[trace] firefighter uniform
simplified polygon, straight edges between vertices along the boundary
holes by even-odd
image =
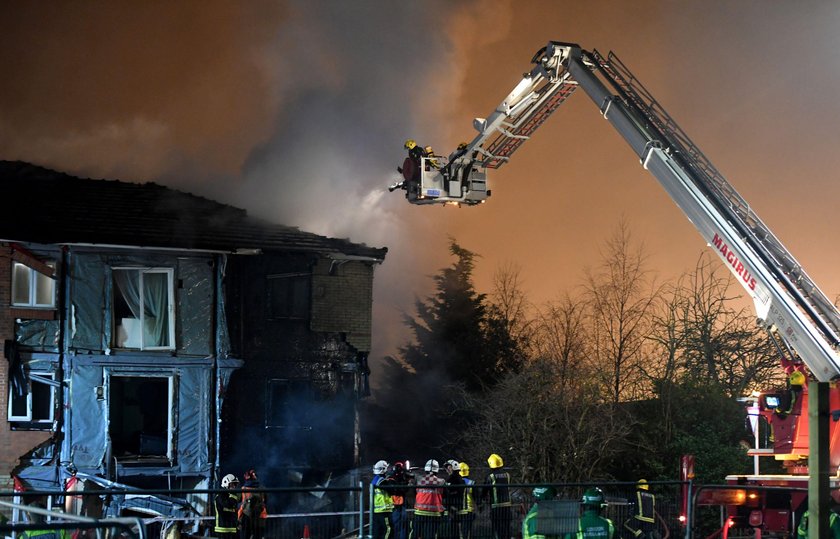
[[[500,469],[503,464],[501,457],[493,453],[488,459],[491,470],[487,477],[485,482],[489,485],[482,495],[482,499],[489,498],[491,509],[491,523],[495,539],[509,539],[511,535],[512,507],[509,489],[510,475]]]
[[[240,539],[263,539],[265,532],[268,513],[267,512],[267,497],[265,493],[254,491],[261,488],[259,481],[254,470],[249,470],[245,475],[245,481],[243,485],[242,500],[238,511]]]
[[[414,518],[411,525],[409,539],[434,539],[437,535],[444,509],[443,502],[443,496],[445,481],[435,475],[439,468],[437,461],[431,460],[426,463],[425,469],[426,473],[417,482],[414,511]]]
[[[406,502],[407,486],[412,482],[407,475],[404,464],[400,462],[393,463],[393,468],[388,474],[393,481],[394,487],[391,491],[391,496],[394,508],[391,514],[391,522],[393,539],[408,539],[408,513],[406,507]]]
[[[469,473],[469,466],[462,462],[460,465],[459,474],[463,479],[463,483],[465,487],[461,489],[457,509],[457,519],[460,539],[472,539],[472,528],[476,517],[475,513],[474,492],[474,481],[468,477]]]
[[[237,534],[239,500],[237,496],[231,493],[220,493],[216,495],[214,500],[216,513],[214,532],[221,539],[235,539]]]
[[[391,526],[390,519],[394,506],[391,494],[385,490],[386,485],[393,482],[383,475],[379,474],[373,476],[371,483],[373,487],[373,516],[371,533],[373,539],[390,539],[391,535]]]
[[[645,479],[639,480],[632,505],[633,509],[632,515],[624,524],[625,529],[628,530],[633,538],[650,537],[650,535],[655,529],[655,496],[648,491],[648,485]]]

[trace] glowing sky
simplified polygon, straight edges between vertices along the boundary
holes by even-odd
[[[840,292],[840,253],[837,247],[840,153],[840,5],[833,1],[746,0],[520,1],[298,1],[291,2],[63,3],[2,3],[0,11],[5,30],[0,36],[0,158],[24,160],[77,175],[162,183],[245,208],[254,214],[310,231],[390,248],[385,264],[376,270],[374,358],[390,352],[405,339],[398,321],[415,296],[430,293],[430,276],[447,263],[448,236],[481,255],[476,282],[484,291],[499,264],[516,263],[532,300],[539,303],[579,284],[585,267],[598,263],[599,248],[623,217],[650,255],[650,265],[664,280],[691,268],[705,247],[697,233],[582,92],[571,98],[493,178],[493,197],[481,208],[414,207],[386,189],[403,157],[402,142],[410,136],[446,155],[459,141],[472,139],[471,118],[488,115],[529,68],[531,54],[551,40],[579,42],[585,49],[614,50],[756,211],[831,299]]]

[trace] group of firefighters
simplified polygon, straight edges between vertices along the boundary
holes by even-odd
[[[450,459],[441,466],[437,460],[429,459],[421,470],[412,468],[408,461],[389,463],[382,459],[373,466],[371,539],[472,539],[473,527],[479,509],[489,508],[489,518],[494,539],[508,539],[512,538],[513,510],[510,488],[511,479],[501,456],[494,453],[487,458],[489,473],[479,485],[471,478],[469,464]],[[267,514],[265,493],[261,491],[256,472],[250,470],[244,474],[242,486],[234,474],[222,477],[221,486],[224,490],[215,496],[216,517],[214,535],[222,539],[263,539]],[[613,523],[600,513],[606,506],[605,494],[597,487],[586,490],[581,501],[582,511],[578,521],[576,533],[554,534],[543,531],[540,524],[553,516],[545,513],[557,494],[553,487],[540,486],[533,489],[532,493],[536,502],[524,518],[522,525],[522,539],[562,539],[597,538],[614,539],[616,533]],[[624,523],[624,538],[639,539],[655,537],[655,499],[645,480],[640,480],[637,486],[631,517]],[[409,494],[413,494],[413,516],[409,517]]]
[[[239,479],[233,474],[228,474],[221,479],[221,487],[227,491],[216,494],[214,501],[216,516],[214,531],[217,538],[224,539],[263,539],[265,523],[267,516],[265,493],[254,491],[260,487],[258,478],[254,470],[249,470],[244,475],[241,489]]]
[[[488,504],[490,508],[490,518],[494,534],[497,539],[509,539],[512,520],[511,503],[509,487],[510,475],[502,469],[504,460],[497,454],[492,454],[487,459],[490,470],[484,482],[486,487],[479,489],[470,477],[470,468],[467,463],[454,460],[447,460],[441,468],[437,460],[431,459],[426,462],[422,471],[415,473],[407,463],[397,462],[390,464],[382,459],[373,466],[373,518],[371,524],[371,539],[471,539],[477,504]],[[407,496],[411,490],[414,494],[414,505],[413,518],[408,519]]]
[[[503,469],[504,464],[500,454],[491,454],[487,460],[490,471],[480,486],[471,477],[468,463],[448,460],[441,469],[437,460],[431,459],[426,462],[422,472],[412,470],[408,462],[389,463],[381,459],[373,466],[371,539],[472,539],[473,526],[478,508],[489,507],[493,539],[510,539],[512,535],[513,506],[510,493],[510,474]],[[541,486],[533,489],[532,493],[536,502],[524,518],[522,525],[522,539],[564,539],[595,538],[615,539],[616,534],[614,524],[600,513],[606,506],[605,494],[597,487],[586,490],[581,501],[582,510],[577,523],[577,532],[553,535],[541,531],[538,523],[552,517],[541,512],[557,495],[555,488]],[[656,537],[655,516],[655,499],[645,480],[640,480],[632,503],[633,513],[624,524],[624,536],[633,539]],[[414,492],[414,505],[413,518],[409,519],[407,508],[407,494]]]

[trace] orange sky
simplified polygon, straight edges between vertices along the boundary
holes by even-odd
[[[493,271],[504,262],[519,265],[526,289],[535,303],[550,299],[580,283],[585,266],[597,264],[600,247],[623,217],[650,254],[650,264],[664,280],[691,268],[704,248],[703,240],[582,92],[572,97],[492,179],[493,197],[477,208],[414,207],[386,189],[403,157],[402,140],[412,137],[446,155],[459,141],[472,139],[471,118],[488,115],[529,68],[531,55],[550,40],[579,42],[586,49],[614,50],[756,211],[831,299],[840,292],[840,254],[837,249],[840,154],[840,59],[840,7],[833,1],[756,0],[685,2],[650,0],[399,2],[285,1],[281,2],[142,4],[103,2],[0,6],[7,30],[0,38],[0,158],[25,160],[83,176],[155,181],[237,205],[278,222],[391,249],[376,275],[374,358],[393,351],[405,338],[399,315],[432,290],[430,276],[449,261],[446,250],[448,236],[481,255],[476,275],[478,286],[486,291]]]

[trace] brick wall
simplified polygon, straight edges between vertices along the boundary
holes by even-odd
[[[9,473],[18,464],[18,457],[50,437],[50,432],[24,431],[12,431],[7,420],[8,412],[8,362],[4,356],[0,363],[0,490],[6,490],[11,484]],[[7,340],[14,340],[14,319],[10,308],[11,302],[11,250],[9,245],[0,242],[0,345]]]
[[[330,271],[331,261],[323,260],[318,263],[313,272],[312,291],[311,328],[315,331],[346,333],[348,343],[360,351],[367,352],[371,349],[373,265],[369,263],[354,261],[345,262],[335,268],[331,275]]]

